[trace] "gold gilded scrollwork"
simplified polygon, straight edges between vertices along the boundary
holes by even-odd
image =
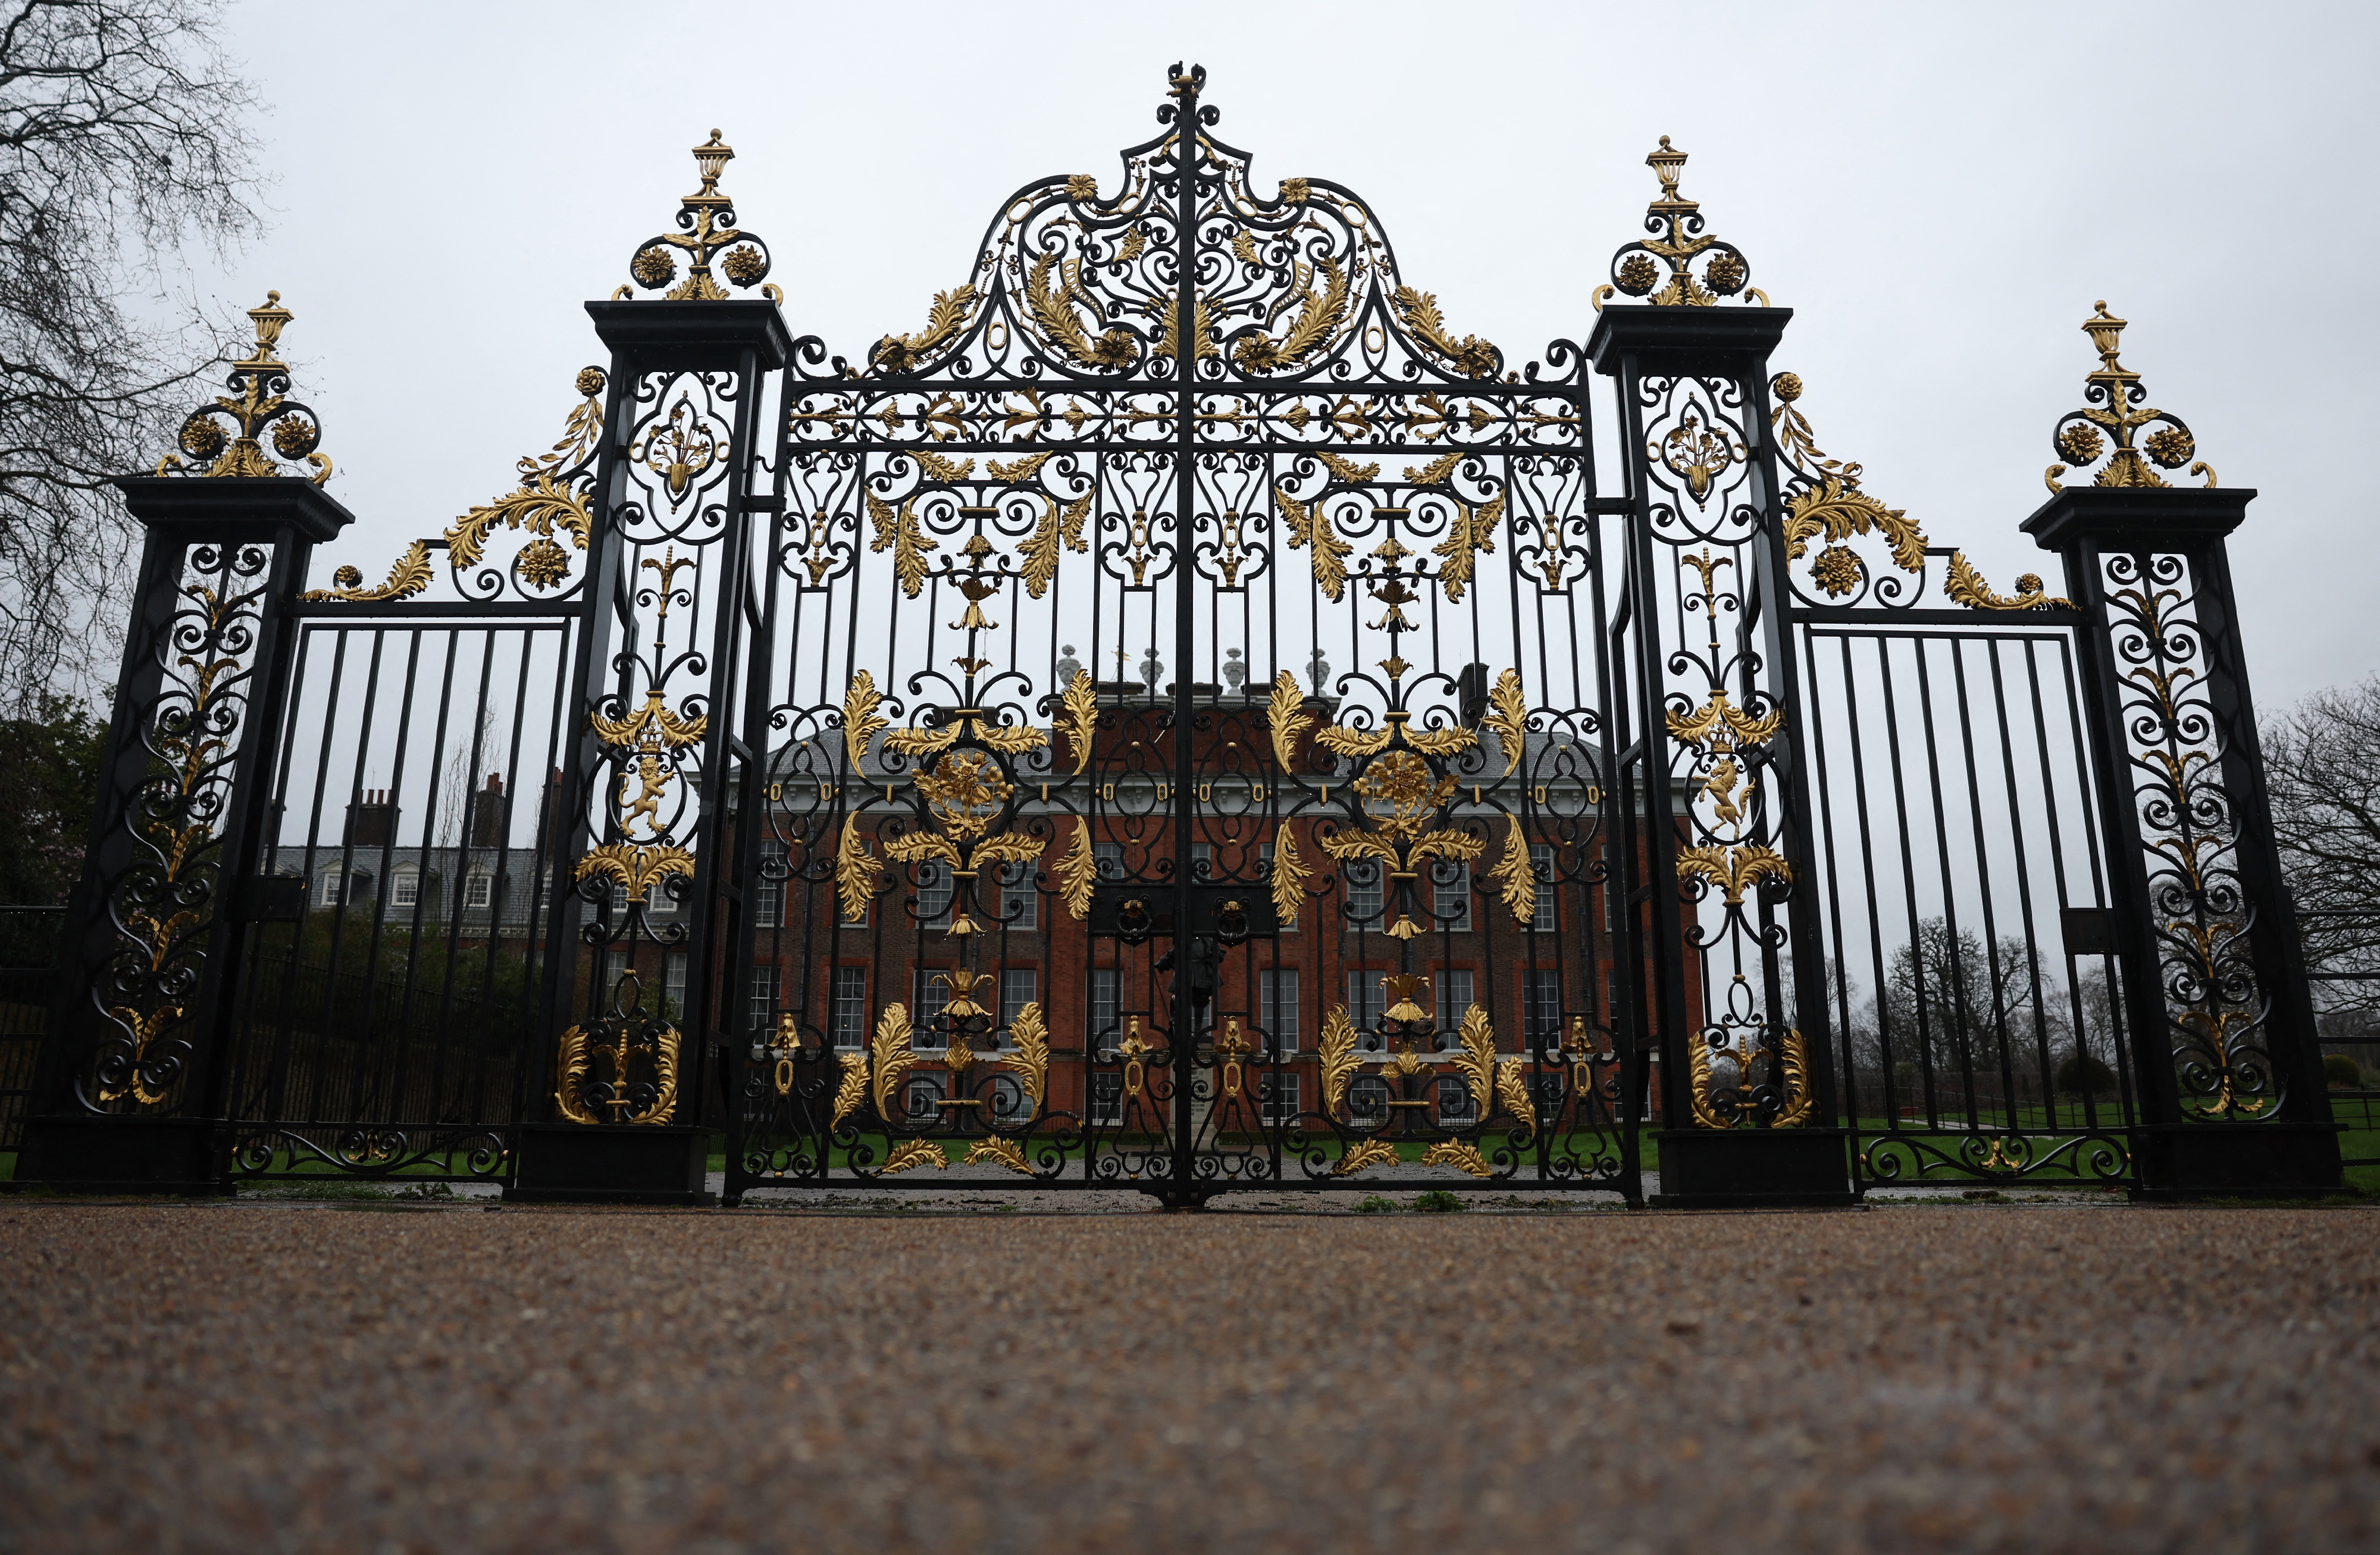
[[[607,381],[601,370],[589,366],[579,372],[573,384],[583,398],[567,416],[564,435],[546,455],[525,456],[516,465],[522,482],[514,492],[491,504],[471,507],[443,532],[451,566],[461,568],[476,565],[483,555],[488,539],[497,527],[533,532],[552,551],[559,552],[552,538],[559,531],[568,537],[575,551],[586,550],[592,522],[588,495],[562,475],[583,461],[594,447],[602,425],[601,397]],[[568,558],[540,553],[534,559],[526,549],[515,565],[523,568],[523,577],[540,591],[559,581]]]
[[[565,1030],[557,1053],[556,1106],[567,1122],[589,1125],[605,1121],[587,1105],[586,1089],[595,1055],[604,1056],[611,1074],[613,1121],[637,1125],[661,1124],[670,1121],[677,1095],[681,1035],[674,1026],[662,1025],[639,1040],[632,1023],[624,1021],[599,1022],[595,1030],[576,1024]],[[631,1057],[641,1052],[650,1060],[655,1098],[642,1110],[622,1119],[630,1105],[628,1075]],[[601,1029],[604,1026],[615,1026],[616,1037]]]
[[[1345,268],[1327,255],[1312,266],[1298,265],[1292,286],[1300,312],[1279,343],[1262,331],[1243,338],[1233,354],[1233,360],[1250,373],[1293,370],[1329,343],[1346,318],[1350,295]],[[1318,270],[1324,281],[1324,289],[1318,295],[1311,284]]]
[[[375,588],[364,589],[362,574],[352,565],[342,565],[334,574],[334,588],[304,591],[298,598],[309,602],[334,601],[360,602],[382,602],[404,600],[428,588],[432,580],[427,541],[417,539],[395,563],[384,583]]]
[[[927,329],[914,335],[883,335],[869,354],[877,370],[889,374],[904,374],[915,371],[933,353],[965,328],[974,310],[978,298],[977,288],[969,283],[950,290],[934,294]]]
[[[2211,465],[2191,462],[2197,451],[2193,433],[2177,415],[2141,404],[2145,395],[2140,374],[2123,367],[2119,359],[2120,337],[2129,322],[2110,315],[2104,299],[2095,302],[2095,314],[2082,324],[2102,361],[2099,369],[2086,375],[2089,403],[2061,418],[2053,434],[2053,446],[2064,463],[2049,467],[2046,478],[2053,491],[2061,489],[2058,480],[2071,466],[2089,466],[2107,455],[2108,462],[2094,475],[2093,485],[2103,488],[2155,488],[2170,484],[2156,470],[2174,470],[2190,462],[2190,474],[2204,475],[2208,488],[2218,483]],[[2158,429],[2141,439],[2141,429],[2153,426]]]
[[[1002,1056],[1001,1066],[1015,1075],[1030,1105],[1029,1112],[1038,1112],[1045,1097],[1050,1051],[1047,1025],[1040,1005],[1035,1002],[1025,1004],[1009,1027],[1013,1049]]]
[[[217,396],[185,418],[176,437],[180,451],[208,464],[204,477],[281,477],[286,474],[263,449],[258,436],[269,428],[274,456],[293,463],[302,460],[316,469],[310,482],[321,487],[334,472],[331,460],[316,452],[321,429],[310,407],[285,397],[289,368],[274,355],[282,330],[295,316],[279,305],[280,293],[272,290],[264,306],[248,310],[256,337],[251,355],[234,363],[229,385],[238,392],[238,398]],[[159,476],[188,470],[178,456],[163,456],[153,472]],[[238,426],[237,435],[228,434],[214,417],[228,416]]]
[[[1334,1113],[1344,1101],[1351,1079],[1363,1062],[1357,1051],[1357,1034],[1344,1004],[1334,1004],[1326,1014],[1318,1052],[1321,1084],[1326,1110]]]
[[[1722,1116],[1713,1092],[1711,1043],[1699,1032],[1689,1039],[1689,1095],[1694,1124],[1703,1128],[1720,1130],[1750,1124],[1759,1108],[1752,1094],[1751,1066],[1765,1056],[1746,1033],[1732,1049],[1722,1047],[1718,1051],[1733,1062],[1737,1071],[1738,1119]],[[1777,1058],[1777,1077],[1780,1082],[1778,1110],[1766,1125],[1772,1129],[1803,1126],[1815,1112],[1815,1096],[1810,1085],[1807,1041],[1798,1028],[1788,1028],[1780,1035]]]
[[[665,293],[666,301],[706,301],[732,299],[714,273],[711,261],[724,250],[719,268],[730,285],[743,289],[763,282],[771,267],[765,244],[757,235],[735,226],[734,201],[717,188],[724,166],[735,154],[714,128],[706,142],[692,149],[700,179],[700,188],[682,200],[676,230],[653,237],[638,246],[628,265],[634,286],[622,286],[614,295],[615,300],[634,296],[634,289],[659,290],[676,278],[676,254],[684,254],[692,261],[686,277]],[[779,300],[775,285],[761,285],[763,294]]]
[[[1886,541],[1893,565],[1903,572],[1922,577],[1930,544],[1920,526],[1902,510],[1891,509],[1860,488],[1861,464],[1830,458],[1816,445],[1813,427],[1796,404],[1804,390],[1799,375],[1786,371],[1771,379],[1770,390],[1778,403],[1771,418],[1785,461],[1808,483],[1787,498],[1782,531],[1789,563],[1803,560],[1812,541],[1822,538],[1830,545],[1815,562],[1811,576],[1822,591],[1836,599],[1857,589],[1864,571],[1856,555],[1839,543],[1856,535],[1879,534]],[[1968,608],[2001,611],[2070,607],[2070,601],[2046,595],[2037,574],[2020,577],[2014,598],[1997,594],[1960,550],[1952,550],[1948,559],[1944,593],[1953,602]]]

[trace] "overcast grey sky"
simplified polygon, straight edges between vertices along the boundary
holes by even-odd
[[[1221,138],[1254,153],[1257,179],[1328,176],[1352,186],[1384,220],[1408,281],[1437,293],[1454,332],[1493,338],[1516,363],[1591,329],[1588,296],[1656,187],[1642,159],[1662,133],[1692,154],[1682,188],[1753,261],[1755,283],[1796,314],[1776,362],[1809,380],[1803,403],[1828,453],[1865,463],[1867,488],[1977,558],[1998,585],[2046,562],[2015,528],[2043,499],[2049,431],[2094,361],[2079,326],[2098,297],[2131,323],[2124,354],[2157,405],[2186,418],[2224,481],[2262,492],[2233,550],[2259,698],[2267,707],[2380,669],[2369,571],[2380,557],[2361,458],[2380,422],[2380,287],[2373,278],[2375,7],[2330,6],[1301,4],[955,6],[356,4],[248,0],[233,10],[231,46],[263,89],[276,228],[207,288],[242,307],[276,286],[298,317],[285,338],[358,524],[337,552],[377,577],[401,542],[509,488],[513,459],[556,438],[577,368],[603,358],[579,304],[620,285],[633,246],[665,226],[694,181],[687,149],[716,125],[738,152],[722,183],[773,249],[791,325],[856,357],[883,333],[919,328],[929,294],[964,277],[988,219],[1014,187],[1049,173],[1093,172],[1112,188],[1118,149],[1149,136],[1170,62],[1203,62]]]

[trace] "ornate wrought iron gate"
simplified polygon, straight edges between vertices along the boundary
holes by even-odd
[[[1451,1186],[1601,1189],[1644,1199],[1643,1135],[1659,1129],[1660,1192],[1679,1203],[1828,1202],[1910,1177],[2050,1175],[2233,1188],[2321,1180],[2324,1113],[2270,847],[2219,540],[2252,493],[2165,486],[2193,445],[2140,400],[2105,319],[2091,405],[2058,438],[2069,463],[2110,462],[2033,520],[2079,581],[2070,604],[2027,577],[2007,597],[1819,450],[1794,377],[1769,371],[1787,319],[1678,188],[1685,155],[1661,141],[1645,237],[1617,253],[1588,338],[1513,365],[1402,276],[1380,218],[1342,186],[1297,176],[1260,193],[1190,69],[1112,181],[1077,174],[1018,190],[923,323],[851,362],[783,329],[765,242],[738,225],[715,131],[674,229],[638,249],[619,297],[588,307],[613,357],[516,490],[409,549],[384,580],[304,588],[308,554],[346,515],[280,461],[328,463],[273,350],[286,311],[258,310],[258,350],[180,440],[206,468],[126,482],[152,535],[92,866],[71,917],[82,979],[55,1011],[31,1173],[89,1186],[340,1172],[500,1177],[516,1197],[702,1201],[711,1141],[723,1135],[725,1192],[873,1185],[902,1172],[997,1185],[1136,1185],[1174,1204],[1244,1186],[1364,1189],[1433,1166]],[[1617,476],[1595,462],[1596,377],[1612,380]],[[2173,623],[2187,577],[2204,631]]]

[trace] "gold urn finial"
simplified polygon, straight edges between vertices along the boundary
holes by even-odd
[[[723,202],[727,198],[718,194],[716,186],[726,163],[734,159],[735,152],[722,140],[722,132],[713,127],[707,142],[692,148],[701,182],[701,189],[686,198],[686,204]]]
[[[247,310],[255,334],[255,352],[241,366],[280,366],[274,354],[282,330],[295,317],[289,310],[279,306],[280,295],[277,290],[269,290],[265,305]]]
[[[2101,361],[2098,368],[2085,375],[2084,405],[2060,418],[2053,431],[2053,446],[2061,462],[2048,466],[2044,479],[2053,492],[2064,489],[2058,477],[2106,461],[2093,475],[2092,485],[2103,488],[2157,488],[2171,484],[2157,471],[2177,469],[2188,463],[2191,475],[2204,475],[2206,487],[2218,484],[2215,470],[2204,461],[2191,463],[2196,452],[2194,435],[2180,417],[2143,404],[2146,393],[2139,373],[2124,367],[2119,360],[2120,337],[2129,322],[2108,313],[2106,299],[2097,299],[2094,314],[2082,324]]]
[[[1660,195],[1647,205],[1644,228],[1653,236],[1623,246],[1613,257],[1609,283],[1596,288],[1592,303],[1598,312],[1606,299],[1616,293],[1646,299],[1653,306],[1713,306],[1724,297],[1738,295],[1767,306],[1767,295],[1749,285],[1749,262],[1735,246],[1706,234],[1698,202],[1681,196],[1678,184],[1689,154],[1676,148],[1666,134],[1645,160],[1660,180]]]
[[[232,392],[189,412],[176,436],[178,447],[194,464],[170,454],[161,458],[152,473],[233,477],[298,477],[276,461],[312,466],[311,482],[321,486],[333,473],[332,461],[315,451],[320,440],[319,421],[311,408],[288,397],[290,370],[275,355],[282,331],[295,315],[280,304],[280,292],[273,290],[262,306],[247,310],[254,332],[253,353],[234,362],[226,383]],[[269,429],[272,452],[267,453],[262,438]]]
[[[2102,369],[2092,377],[2136,382],[2138,375],[2123,369],[2119,359],[2120,336],[2129,321],[2108,314],[2105,298],[2094,302],[2095,316],[2083,322],[2081,328],[2091,336],[2094,348],[2101,358]]]
[[[675,231],[657,235],[638,247],[628,266],[632,283],[614,291],[613,301],[633,298],[638,288],[652,292],[667,287],[664,300],[730,300],[735,295],[728,288],[758,288],[774,302],[783,299],[775,285],[763,284],[772,263],[764,239],[737,227],[734,200],[718,188],[724,165],[736,155],[714,127],[707,141],[691,148],[700,179],[699,189],[683,198]],[[685,278],[678,279],[677,256],[682,253],[691,261]],[[719,257],[718,273],[713,273],[713,257]]]
[[[1688,153],[1673,149],[1670,137],[1660,136],[1658,148],[1645,158],[1646,164],[1654,168],[1662,185],[1661,199],[1652,209],[1672,208],[1686,211],[1698,209],[1697,202],[1682,199],[1677,190],[1682,168],[1688,159]]]

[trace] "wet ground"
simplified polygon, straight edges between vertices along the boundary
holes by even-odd
[[[1127,1196],[1105,1212],[1079,1194],[986,1200],[927,1187],[827,1210],[594,1211],[377,1200],[103,1207],[0,1199],[0,1550],[414,1550],[1806,1549],[2380,1549],[2380,1209],[2124,1207],[2097,1196],[2065,1203],[1901,1202],[1841,1212],[1684,1214],[1478,1202],[1463,1213],[1159,1213]],[[1381,1184],[1389,1202],[1409,1205],[1420,1181]]]

